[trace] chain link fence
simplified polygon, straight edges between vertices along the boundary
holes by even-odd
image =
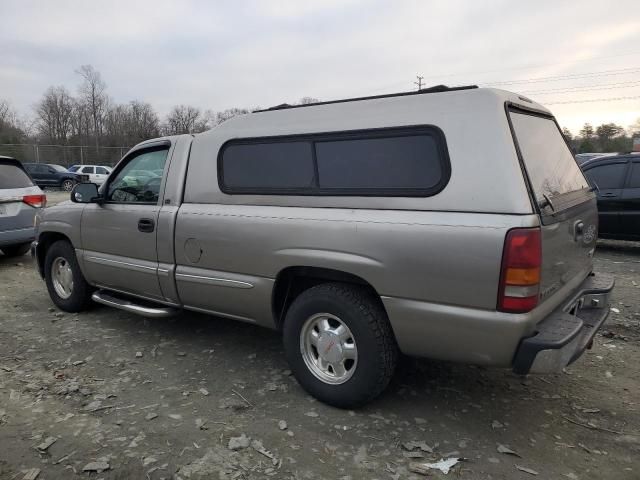
[[[130,147],[108,147],[55,145],[27,144],[0,144],[0,156],[9,156],[17,159],[22,162],[31,163],[38,163],[57,164],[66,167],[77,164],[86,164],[114,166],[124,155],[128,151]]]

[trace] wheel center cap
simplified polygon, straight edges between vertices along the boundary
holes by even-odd
[[[325,333],[320,336],[318,343],[318,353],[322,359],[330,363],[336,362],[342,359],[342,349],[338,337],[331,333]]]

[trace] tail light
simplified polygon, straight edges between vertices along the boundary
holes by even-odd
[[[542,260],[541,235],[539,228],[517,228],[509,231],[506,236],[503,254],[497,308],[500,311],[512,313],[524,313],[533,309],[538,303]]]
[[[23,196],[22,201],[27,204],[33,207],[38,208],[44,208],[46,205],[46,195],[43,194],[39,195],[29,195]]]

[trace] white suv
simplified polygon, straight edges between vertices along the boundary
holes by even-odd
[[[107,166],[91,165],[74,165],[68,169],[69,171],[84,174],[89,176],[89,182],[101,185],[105,182],[108,176],[111,172],[112,168]]]

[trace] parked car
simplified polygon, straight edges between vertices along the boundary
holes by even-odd
[[[613,277],[593,271],[592,259],[597,237],[596,197],[576,163],[552,114],[544,107],[512,93],[491,89],[439,87],[423,91],[271,109],[236,117],[203,134],[168,137],[142,142],[127,153],[102,188],[90,183],[75,186],[70,202],[43,211],[33,252],[54,304],[71,313],[86,309],[91,301],[156,318],[189,309],[281,330],[286,357],[298,382],[316,398],[339,407],[359,406],[373,399],[386,387],[394,371],[398,353],[510,368],[519,374],[558,371],[582,355],[607,317]],[[162,170],[161,189],[147,172]]]
[[[76,173],[70,172],[59,166],[42,163],[24,163],[23,166],[37,185],[42,188],[51,187],[59,187],[66,191],[71,191],[74,185],[82,181],[88,180],[88,177],[83,177]]]
[[[596,191],[599,214],[599,231],[602,238],[626,240],[640,240],[640,154],[629,153],[621,155],[596,158],[584,163],[581,167]]]
[[[73,165],[67,170],[74,172],[86,175],[89,177],[89,181],[98,185],[102,185],[112,170],[112,168],[107,166],[91,165]]]
[[[7,256],[16,256],[23,255],[29,251],[29,246],[35,237],[34,220],[36,212],[46,205],[46,197],[40,188],[34,185],[32,180],[19,162],[13,158],[0,156],[0,250]]]
[[[53,168],[57,171],[61,173],[67,172],[70,171],[66,168],[60,165],[54,164],[46,164],[49,166]],[[89,175],[82,174],[78,173],[76,173],[78,182],[88,182],[91,180],[90,179]]]

